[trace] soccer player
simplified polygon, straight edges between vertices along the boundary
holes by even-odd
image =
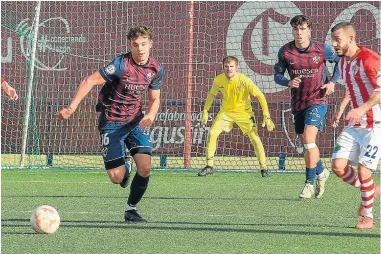
[[[224,73],[215,77],[212,88],[207,97],[202,115],[201,126],[205,126],[208,118],[208,111],[212,105],[215,98],[220,91],[222,94],[222,102],[221,109],[214,120],[209,133],[206,149],[206,159],[207,165],[198,172],[198,176],[205,176],[213,174],[214,158],[217,140],[222,131],[228,132],[232,129],[235,122],[240,128],[244,135],[248,136],[255,149],[255,153],[259,161],[261,169],[261,173],[263,177],[268,177],[268,171],[266,163],[266,158],[263,145],[258,135],[257,127],[251,105],[251,101],[250,94],[258,98],[263,112],[264,122],[267,126],[268,131],[274,130],[274,124],[271,119],[266,100],[263,94],[251,79],[245,75],[238,72],[238,59],[233,56],[229,56],[223,59],[223,63]]]
[[[3,78],[1,78],[1,85],[5,93],[8,95],[11,100],[17,100],[18,98],[18,96],[16,90],[8,84],[8,82]]]
[[[318,132],[323,130],[325,117],[327,110],[327,95],[333,94],[335,84],[339,77],[339,73],[337,63],[340,59],[336,54],[333,48],[326,44],[310,40],[312,20],[308,17],[303,15],[297,15],[291,19],[292,32],[294,40],[281,47],[278,53],[278,61],[274,67],[274,79],[277,84],[291,88],[291,103],[292,113],[294,117],[294,125],[295,133],[298,134],[305,149],[306,176],[305,185],[299,197],[305,199],[310,199],[315,195],[316,198],[321,198],[325,190],[325,184],[329,176],[329,170],[324,169],[320,156],[319,149],[316,144],[316,139]],[[328,77],[326,61],[336,62],[332,79],[328,82]],[[287,69],[291,80],[290,80],[283,75]],[[316,174],[318,179],[316,183],[316,190],[314,186]]]
[[[124,159],[128,156],[125,145],[136,163],[137,171],[132,181],[129,195],[124,215],[125,221],[138,223],[145,221],[136,210],[136,206],[143,196],[148,186],[151,165],[152,143],[147,129],[152,125],[160,104],[160,90],[162,86],[163,68],[160,63],[150,56],[150,51],[152,47],[152,30],[144,26],[139,26],[130,29],[127,35],[131,48],[131,52],[118,56],[109,64],[84,79],[80,85],[73,100],[68,107],[57,113],[58,118],[67,119],[73,114],[82,100],[95,85],[103,86],[99,94],[96,109],[99,113],[99,130],[103,147],[102,151],[105,167],[111,181],[116,184],[120,184],[125,187],[129,173],[126,164],[130,163]],[[149,104],[145,116],[142,112],[142,95],[148,91]]]
[[[332,43],[338,55],[342,56],[339,66],[342,80],[345,84],[345,93],[334,119],[334,128],[339,121],[348,103],[351,103],[352,108],[346,115],[346,125],[342,132],[338,137],[332,157],[332,169],[338,177],[342,178],[346,182],[360,189],[361,195],[361,202],[359,211],[360,221],[355,227],[358,229],[371,229],[375,227],[373,223],[373,208],[374,200],[379,194],[380,190],[379,186],[373,182],[372,175],[372,170],[376,170],[381,157],[381,103],[380,99],[381,81],[380,56],[376,52],[356,44],[356,30],[349,22],[340,22],[331,29]],[[351,167],[351,165],[357,165],[358,173]]]

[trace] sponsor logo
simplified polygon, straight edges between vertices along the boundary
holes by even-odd
[[[66,55],[71,54],[73,46],[77,48],[79,44],[87,42],[87,38],[82,35],[75,35],[71,34],[71,29],[68,21],[62,17],[53,17],[39,23],[38,28],[38,32],[37,45],[35,59],[35,67],[40,70],[62,71],[67,70],[67,67],[62,67]],[[26,35],[31,34],[33,26],[33,21],[27,18],[21,21],[16,27],[16,31],[20,36],[20,45],[22,53],[27,60],[31,60],[31,39]],[[12,38],[7,38],[7,49],[8,53],[7,57],[1,59],[1,63],[9,63],[13,61],[12,54]]]
[[[334,152],[338,152],[341,148],[341,146],[337,145],[335,145],[334,150]]]

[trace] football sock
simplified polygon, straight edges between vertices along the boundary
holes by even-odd
[[[306,179],[305,183],[309,183],[313,185],[315,180],[316,174],[316,168],[306,168]]]
[[[344,173],[341,175],[340,175],[336,173],[338,177],[340,177],[343,181],[348,183],[356,187],[356,188],[360,188],[360,183],[359,178],[357,172],[350,166],[348,166],[344,169]]]
[[[130,206],[136,206],[136,204],[140,201],[144,194],[148,186],[149,178],[149,176],[145,177],[140,176],[137,172],[132,180],[130,193],[127,204]]]
[[[374,195],[375,189],[372,177],[370,177],[370,178],[360,181],[361,183],[360,192],[361,190],[361,199],[362,199],[361,203],[364,208],[362,216],[365,216],[373,219],[373,207]]]
[[[127,204],[125,210],[127,211],[132,210],[136,210],[136,206],[134,206]]]
[[[320,159],[317,163],[316,169],[316,173],[318,177],[316,178],[321,179],[324,177],[324,169],[323,164],[321,160]]]

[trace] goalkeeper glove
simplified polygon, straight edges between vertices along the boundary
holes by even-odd
[[[203,111],[202,117],[201,120],[201,127],[205,128],[204,127],[206,126],[208,118],[208,111]]]
[[[274,130],[275,126],[273,122],[269,116],[264,115],[263,118],[264,116],[264,122],[262,123],[262,127],[266,126],[265,125],[267,126],[267,130],[270,132]]]

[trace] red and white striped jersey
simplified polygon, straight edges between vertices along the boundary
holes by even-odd
[[[373,92],[381,90],[381,80],[380,57],[377,53],[364,47],[359,46],[360,49],[356,56],[350,62],[344,57],[342,57],[339,63],[339,67],[342,79],[350,96],[350,101],[353,108],[357,108],[365,103]],[[381,102],[367,111],[365,115],[361,118],[360,123],[354,125],[350,122],[345,123],[348,126],[358,128],[368,128],[381,127]]]

